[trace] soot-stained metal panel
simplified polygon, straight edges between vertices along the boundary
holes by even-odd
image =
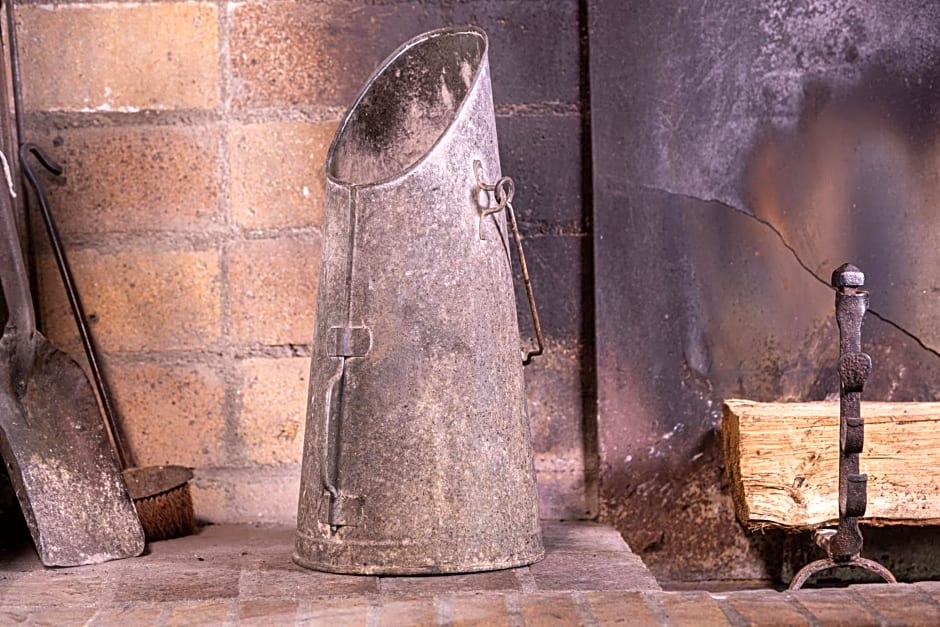
[[[845,261],[864,268],[873,295],[863,345],[876,364],[864,396],[873,400],[935,400],[938,396],[940,329],[938,250],[933,241],[938,231],[940,98],[940,6],[911,0],[878,1],[630,2],[600,0],[589,5],[589,24],[601,510],[659,576],[676,579],[778,578],[785,539],[780,533],[746,534],[733,517],[716,430],[722,398],[746,397],[758,400],[816,400],[838,391],[838,333],[833,316],[829,272]],[[901,556],[916,549],[898,536],[880,533],[878,540]]]

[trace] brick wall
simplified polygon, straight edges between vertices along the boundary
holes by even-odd
[[[65,179],[46,179],[131,446],[140,465],[176,463],[194,466],[197,515],[209,521],[294,521],[319,258],[325,152],[341,114],[377,63],[408,37],[440,25],[476,23],[488,31],[504,171],[518,180],[517,202],[548,341],[548,356],[526,371],[544,515],[573,518],[594,513],[593,485],[583,459],[592,459],[591,362],[590,280],[583,280],[591,252],[582,197],[582,59],[577,1],[333,2],[156,2],[22,4],[17,7],[29,134],[66,167]],[[58,277],[42,238],[36,238],[43,322],[47,335],[75,356],[82,354]],[[520,308],[524,335],[532,335],[524,307]]]

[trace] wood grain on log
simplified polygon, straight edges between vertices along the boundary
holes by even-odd
[[[726,467],[731,484],[736,514],[743,525],[753,527],[769,525],[805,529],[832,524],[838,516],[839,402],[784,403],[763,403],[732,399],[724,402],[722,432]],[[868,504],[864,521],[870,524],[940,525],[940,403],[902,403],[862,402],[862,414],[865,420],[865,442],[860,461],[861,472],[868,475]]]

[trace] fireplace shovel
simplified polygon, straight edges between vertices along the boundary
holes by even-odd
[[[144,550],[144,536],[102,423],[94,391],[80,366],[36,331],[34,311],[10,195],[0,188],[0,280],[7,317],[0,341],[0,449],[40,558],[45,566],[77,566],[139,555]]]

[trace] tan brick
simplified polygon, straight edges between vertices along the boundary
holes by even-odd
[[[746,620],[754,624],[764,624],[772,618],[775,625],[801,627],[809,625],[809,621],[802,615],[786,597],[772,590],[736,592],[728,594],[726,602]]]
[[[852,586],[850,590],[862,597],[879,615],[887,624],[896,625],[924,626],[940,624],[940,606],[929,595],[922,593],[919,588],[908,584],[866,584]]]
[[[290,561],[290,555],[282,554],[278,556],[284,563],[277,565],[270,564],[271,568],[245,570],[242,574],[240,584],[240,593],[242,597],[259,598],[321,599],[331,597],[345,597],[374,594],[378,592],[378,579],[374,577],[331,574],[304,569]]]
[[[143,351],[205,348],[213,345],[221,336],[221,302],[219,284],[219,259],[216,251],[148,251],[140,249],[112,253],[86,249],[69,252],[74,275],[97,341],[102,351]],[[73,354],[77,353],[77,336],[71,314],[53,262],[47,257],[41,260],[40,281],[46,329],[49,336]]]
[[[301,462],[308,375],[310,364],[309,358],[285,358],[281,359],[250,359],[240,363],[242,406],[238,423],[237,435],[248,461],[264,464],[283,463],[297,463]]]
[[[530,625],[578,625],[582,623],[582,619],[576,603],[570,594],[562,593],[552,594],[525,594],[520,596],[520,603],[525,624]]]
[[[333,627],[365,627],[367,623],[367,617],[369,605],[367,598],[353,599],[348,598],[335,600],[318,600],[302,603],[297,617],[298,625],[329,625]]]
[[[586,602],[591,613],[600,625],[657,625],[656,617],[647,604],[642,594],[635,592],[594,592],[585,595]]]
[[[658,603],[669,625],[677,627],[723,627],[731,624],[713,598],[707,592],[671,592],[651,595],[646,598]]]
[[[231,610],[229,603],[202,603],[193,605],[179,605],[173,608],[169,616],[168,625],[175,627],[211,625],[221,625],[227,620]]]
[[[166,366],[155,364],[113,366],[111,379],[128,446],[134,452],[138,465],[178,464],[199,467],[223,464],[225,460],[223,436],[224,420],[223,415],[224,383],[220,374],[205,366]]]
[[[157,624],[161,611],[161,607],[131,606],[126,607],[110,608],[101,609],[95,616],[94,623],[95,627],[125,627],[128,625],[153,625]]]
[[[184,566],[175,562],[160,563],[150,562],[147,568],[124,564],[119,565],[121,572],[115,574],[114,603],[118,605],[140,602],[160,603],[186,601],[218,601],[237,598],[238,592],[239,569],[235,568],[218,568],[203,564],[196,566]]]
[[[288,601],[250,600],[239,603],[239,617],[238,621],[240,625],[260,625],[266,627],[273,625],[291,625],[295,623],[299,605],[298,600]]]
[[[390,577],[384,580],[382,586],[383,592],[391,594],[401,593],[422,594],[435,594],[492,591],[508,591],[519,590],[520,586],[513,570],[494,571],[451,575],[445,577]]]
[[[283,476],[267,477],[260,477],[249,480],[237,480],[234,484],[234,495],[233,502],[227,513],[230,518],[226,522],[252,522],[286,524],[296,524],[297,507],[300,486],[299,471],[287,472]]]
[[[487,594],[483,595],[461,595],[453,597],[452,606],[453,627],[463,627],[480,626],[495,627],[508,626],[510,623],[505,601],[505,596],[501,594]]]
[[[226,513],[228,505],[228,498],[225,487],[214,482],[201,481],[198,477],[189,484],[193,500],[195,515],[198,521],[202,521],[210,523],[216,523],[226,519]]]
[[[415,626],[434,626],[438,624],[438,613],[434,598],[417,599],[383,600],[381,607],[379,624],[384,627]]]
[[[325,180],[325,159],[336,125],[331,123],[276,122],[238,126],[231,131],[229,142],[232,209],[235,221],[243,227],[252,229],[318,225],[322,223]]]
[[[65,234],[80,233],[162,231],[201,231],[211,227],[219,218],[220,169],[218,164],[219,132],[215,126],[204,127],[103,127],[62,130],[41,141],[46,150],[64,169],[64,178],[47,178],[46,188],[60,231]]]
[[[279,237],[275,239],[253,240],[235,244],[229,250],[229,267],[232,327],[237,340],[247,344],[260,343],[270,345],[297,344],[309,344],[312,340],[319,267],[320,243],[316,238]]]
[[[34,110],[112,110],[213,108],[219,104],[218,30],[217,9],[210,3],[113,4],[98,6],[61,4],[18,7],[26,108]],[[62,48],[65,42],[69,45],[67,55]]]
[[[349,48],[359,42],[330,31],[329,23],[340,9],[316,4],[286,2],[280,3],[234,5],[232,12],[232,30],[230,52],[234,83],[233,104],[242,107],[248,106],[259,107],[278,105],[324,104],[337,105],[346,103],[355,93],[355,85],[368,76],[371,68],[381,57],[365,61]]]
[[[850,590],[840,589],[807,589],[789,593],[789,596],[797,601],[818,619],[822,624],[833,627],[840,626],[872,627],[881,624],[865,608],[860,605],[859,600]]]
[[[89,605],[94,601],[107,600],[110,594],[105,573],[99,568],[84,568],[80,571],[65,569],[51,571],[37,570],[8,578],[0,589],[0,601],[6,607],[28,606],[38,603],[49,606],[74,606]]]
[[[96,613],[94,607],[64,607],[60,608],[46,608],[38,609],[0,612],[0,624],[27,624],[31,626],[46,627],[58,627],[64,625],[81,625],[88,624]]]

